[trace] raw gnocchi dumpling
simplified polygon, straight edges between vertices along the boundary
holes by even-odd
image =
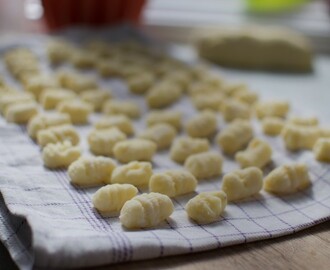
[[[285,101],[268,101],[264,102],[261,102],[256,105],[256,114],[259,119],[261,119],[265,117],[269,117],[271,116],[276,117],[285,118],[290,108],[289,103]]]
[[[310,186],[311,183],[309,175],[307,166],[304,164],[293,164],[289,165],[284,165],[275,169],[266,176],[264,180],[264,189],[269,192],[274,193],[280,194],[293,193],[305,189]]]
[[[137,195],[138,191],[136,187],[130,184],[109,184],[102,187],[96,191],[92,198],[93,205],[96,209],[102,213],[119,212],[127,201],[131,199]]]
[[[84,74],[77,73],[63,70],[58,73],[58,80],[61,86],[65,88],[69,89],[77,93],[80,93],[84,91],[97,88],[97,83],[95,78],[90,76],[87,76]]]
[[[320,136],[320,132],[318,128],[319,127],[309,126],[299,126],[291,124],[287,124],[283,129],[281,134],[285,145],[287,149],[293,151],[307,149],[312,149],[315,143]]]
[[[220,92],[221,93],[215,92],[211,93],[200,93],[196,94],[191,97],[191,100],[194,106],[197,110],[205,110],[205,109],[217,111],[222,107],[226,99],[224,95]]]
[[[135,186],[143,186],[148,184],[153,172],[152,170],[152,166],[150,162],[145,162],[133,161],[129,163],[121,166],[119,166],[113,171],[111,179],[111,183],[126,183],[131,184]]]
[[[92,105],[94,110],[98,112],[99,110],[100,112],[105,102],[111,98],[111,93],[109,90],[103,89],[93,89],[91,90],[87,90],[83,92],[80,94],[80,98],[84,101]]]
[[[29,120],[27,127],[27,130],[29,135],[32,139],[36,139],[37,135],[40,130],[43,130],[48,128],[52,126],[57,126],[71,123],[69,115],[62,113],[56,113],[48,114],[40,113],[35,116]]]
[[[48,144],[43,148],[42,153],[42,158],[45,165],[47,167],[52,169],[64,167],[65,168],[67,167],[81,156],[81,151],[79,147],[75,146],[72,145],[70,141],[63,141],[65,142],[54,143],[56,144],[50,143]]]
[[[151,87],[153,84],[155,79],[153,74],[148,72],[144,72],[136,76],[129,77],[127,80],[128,87],[130,91],[131,92],[137,94],[143,94],[147,92]]]
[[[103,104],[103,113],[110,115],[121,115],[119,114],[125,115],[131,118],[136,118],[140,117],[141,112],[139,106],[135,103],[131,101],[115,100],[109,100]]]
[[[125,115],[115,115],[111,116],[105,116],[99,119],[95,124],[95,128],[98,129],[105,129],[113,127],[119,128],[118,129],[123,132],[128,136],[134,134],[134,128],[131,119],[129,118]]]
[[[96,155],[112,156],[113,154],[113,149],[116,143],[126,140],[127,137],[126,134],[121,131],[117,128],[116,127],[112,127],[112,128],[96,130],[91,131],[89,135],[88,134],[88,139],[89,147],[92,153]]]
[[[216,140],[217,143],[225,154],[232,155],[246,146],[253,136],[253,130],[251,125],[248,121],[237,119],[231,123],[222,131],[217,135]]]
[[[80,140],[79,135],[72,125],[61,125],[59,126],[55,126],[47,128],[48,129],[40,130],[37,134],[37,143],[42,147],[46,146],[48,143],[52,143],[63,142],[67,140],[71,142],[73,146],[78,144]]]
[[[89,103],[76,99],[75,100],[65,101],[60,102],[57,106],[57,111],[68,114],[70,117],[71,122],[74,124],[85,124],[88,122],[88,118],[90,114],[92,111],[92,107]]]
[[[156,111],[152,111],[147,115],[146,122],[148,127],[161,123],[166,123],[174,127],[178,132],[181,128],[182,116],[181,112],[172,110],[154,110]]]
[[[330,162],[330,138],[319,138],[316,142],[313,148],[313,151],[316,159],[320,161],[329,162]]]
[[[315,117],[291,117],[288,121],[288,123],[301,126],[318,126],[319,122],[317,118]]]
[[[220,108],[220,112],[221,111],[225,121],[230,122],[236,119],[250,119],[251,115],[250,107],[246,104],[242,102],[232,99],[227,99],[222,105]]]
[[[191,155],[208,151],[210,147],[210,145],[207,139],[195,138],[186,137],[183,137],[176,139],[172,145],[170,151],[170,158],[176,162],[180,163],[184,163],[187,158]]]
[[[14,104],[25,103],[32,103],[36,101],[32,95],[32,94],[24,92],[9,92],[5,91],[7,92],[1,96],[0,101],[0,109],[2,114],[5,114],[7,110],[9,107],[10,106]]]
[[[214,152],[204,152],[202,153],[194,154],[189,156],[186,160],[184,164],[184,167],[190,172],[198,179],[204,179],[211,178],[217,176],[219,176],[222,172],[222,168],[223,158],[218,154]]]
[[[272,149],[270,145],[266,142],[257,138],[254,138],[249,144],[246,150],[242,151],[240,151],[235,155],[235,159],[239,164],[241,168],[254,167],[262,168],[271,161],[272,151]]]
[[[185,127],[186,131],[187,132],[189,136],[194,137],[203,138],[207,138],[214,134],[216,132],[217,126],[217,119],[215,113],[214,113],[210,111],[205,111],[198,114],[189,120],[188,121]]]
[[[25,124],[33,117],[37,114],[38,114],[38,105],[34,102],[29,102],[25,103],[19,103],[10,105],[7,109],[5,113],[5,117],[7,121],[7,122],[11,122],[19,124]]]
[[[165,82],[164,83],[160,83],[149,89],[148,93],[146,96],[146,101],[150,108],[163,108],[168,106],[172,104],[178,100],[181,96],[182,94],[182,90],[177,84]]]
[[[168,124],[164,123],[160,123],[150,127],[145,130],[138,135],[139,138],[150,140],[157,144],[157,150],[161,150],[169,148],[177,133],[175,129],[175,128]]]
[[[234,201],[244,199],[251,196],[258,194],[262,188],[263,184],[263,172],[259,168],[255,167],[250,167],[248,168],[234,171],[225,175],[223,178],[222,186],[222,190],[226,193],[228,201]]]
[[[113,159],[106,157],[81,157],[75,161],[69,166],[68,171],[69,176],[72,184],[91,186],[93,185],[108,184],[111,182],[111,177],[112,173],[116,166],[115,162]]]
[[[164,172],[155,174],[150,178],[149,187],[150,192],[156,192],[164,194],[170,197],[173,197],[195,191],[197,184],[197,180],[190,172],[181,170],[171,170]]]
[[[160,223],[166,219],[172,214],[174,210],[174,206],[170,198],[163,194],[152,192],[148,194],[144,194],[137,196],[130,200],[125,203],[121,210],[119,218],[123,226],[129,229],[147,228],[156,226]]]
[[[67,61],[70,57],[71,53],[73,49],[73,46],[69,43],[63,40],[52,40],[47,46],[47,54],[49,59],[52,64],[58,64]]]
[[[151,161],[157,149],[157,145],[155,143],[148,140],[142,139],[129,139],[131,140],[127,140],[119,142],[115,145],[113,150],[115,158],[122,163],[127,163],[133,161]]]
[[[199,194],[193,198],[189,200],[185,207],[185,209],[189,217],[199,223],[204,224],[210,223],[215,221],[219,219],[221,215],[224,211],[227,204],[227,198],[226,194],[222,191],[213,191],[211,192],[203,192]]]
[[[58,88],[54,89],[45,89],[41,95],[40,98],[40,102],[42,106],[45,110],[48,110],[55,109],[57,105],[63,101],[69,100],[73,100],[76,96],[76,94],[70,90],[69,90],[62,88]]]
[[[271,117],[266,117],[262,119],[262,128],[264,133],[271,136],[276,136],[280,134],[283,128],[285,123],[283,119],[279,117],[269,116]]]
[[[75,49],[72,53],[70,59],[74,67],[75,67],[78,69],[86,69],[94,67],[97,61],[97,57],[96,57],[95,53],[92,52],[87,50],[81,49]]]
[[[38,100],[40,96],[45,89],[54,88],[58,88],[59,86],[57,81],[52,77],[48,75],[36,75],[28,78],[24,85],[26,91],[34,95],[37,100]]]
[[[250,106],[254,105],[258,100],[259,98],[258,94],[247,90],[246,91],[242,91],[238,92],[233,95],[233,98],[241,102],[245,103]]]

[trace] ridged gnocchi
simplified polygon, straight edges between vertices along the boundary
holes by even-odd
[[[315,117],[291,117],[288,121],[288,123],[301,126],[318,126],[319,122],[317,118]]]
[[[280,134],[283,128],[285,123],[283,119],[279,117],[269,116],[271,117],[264,117],[262,120],[262,128],[264,133],[271,136],[276,136]]]
[[[113,127],[117,128],[128,136],[134,134],[134,128],[131,119],[129,118],[125,115],[114,115],[110,116],[105,116],[99,119],[95,124],[95,129],[105,129]]]
[[[203,111],[195,116],[188,120],[186,125],[185,128],[188,135],[192,137],[203,138],[207,138],[214,134],[216,132],[217,126],[217,119],[215,113],[214,113],[210,111]]]
[[[195,191],[197,184],[197,180],[190,172],[181,170],[171,170],[160,173],[156,173],[150,178],[149,187],[150,192],[156,192],[164,194],[170,197],[174,197],[180,195],[181,195]]]
[[[97,190],[95,194],[93,195],[92,200],[93,205],[96,209],[102,213],[119,212],[122,208],[125,203],[132,198],[137,195],[138,191],[136,187],[132,185],[128,184],[109,184],[104,186]]]
[[[58,81],[63,88],[66,88],[71,90],[77,93],[81,93],[83,91],[97,88],[97,83],[95,78],[90,76],[87,76],[84,74],[77,73],[63,70],[59,72],[57,76],[58,80]]]
[[[270,145],[266,142],[257,138],[254,138],[249,144],[247,148],[243,151],[239,151],[235,156],[235,159],[239,164],[241,168],[254,167],[262,168],[266,165],[271,161],[272,151],[272,149]]]
[[[179,131],[181,128],[182,116],[181,112],[172,110],[154,110],[149,113],[146,118],[146,122],[148,127],[161,123],[166,123],[172,126],[177,130]]]
[[[54,88],[58,88],[59,86],[57,81],[52,77],[48,75],[35,75],[37,76],[32,76],[28,78],[24,85],[26,91],[34,95],[37,100],[38,100],[40,96],[45,89]]]
[[[29,93],[14,91],[16,92],[9,92],[5,91],[7,92],[1,96],[0,101],[0,110],[2,114],[5,114],[7,110],[9,107],[10,106],[14,104],[25,103],[31,103],[35,102],[35,100],[33,96]]]
[[[157,193],[153,193],[139,195],[128,201],[124,205],[121,210],[119,218],[123,226],[129,229],[134,229],[154,227],[166,219],[172,214],[174,210],[174,206],[170,198],[163,194]]]
[[[91,113],[93,110],[92,106],[88,103],[78,99],[74,99],[76,100],[64,101],[60,102],[57,106],[56,108],[59,112],[68,114],[70,117],[71,122],[74,124],[84,124],[88,123],[88,118]]]
[[[248,168],[234,171],[225,175],[222,182],[222,190],[226,193],[228,201],[234,201],[244,199],[251,196],[255,195],[259,193],[263,186],[263,172],[259,168],[255,167],[250,167]]]
[[[116,166],[116,165],[113,159],[107,157],[98,157],[81,157],[70,165],[68,169],[68,174],[70,178],[70,183],[80,185],[90,186],[94,185],[107,184],[111,183],[111,177],[112,173]]]
[[[5,115],[7,122],[11,122],[19,124],[26,124],[31,118],[37,114],[38,114],[38,105],[34,102],[28,102],[24,103],[18,103],[10,105],[6,110]]]
[[[210,192],[203,192],[188,201],[189,202],[185,205],[185,209],[189,217],[199,223],[204,224],[210,223],[215,221],[219,219],[221,215],[224,211],[227,204],[227,198],[226,194],[222,191],[214,191]]]
[[[102,108],[104,103],[112,97],[111,94],[110,90],[100,89],[93,89],[91,90],[87,90],[81,93],[80,96],[81,99],[86,102],[93,106],[94,111],[98,111],[97,112],[101,111]]]
[[[141,112],[139,106],[135,103],[131,101],[117,100],[109,100],[104,103],[103,108],[102,110],[104,114],[111,115],[121,115],[119,114],[125,115],[130,118],[136,118],[140,117]]]
[[[207,109],[209,110],[218,111],[223,105],[226,99],[224,95],[220,92],[221,93],[215,92],[211,92],[213,93],[202,93],[194,94],[191,98],[191,100],[194,106],[197,110],[203,110]]]
[[[222,113],[223,117],[226,122],[231,122],[236,119],[250,119],[251,115],[251,111],[249,106],[242,102],[232,99],[228,99],[221,105],[220,110]]]
[[[313,148],[313,150],[316,160],[327,162],[330,162],[330,138],[319,138],[316,142]]]
[[[256,114],[259,119],[261,119],[265,117],[269,117],[271,116],[276,117],[285,118],[290,108],[289,103],[285,101],[268,101],[264,102],[261,102],[256,105]]]
[[[76,94],[70,90],[69,90],[62,88],[58,88],[54,89],[45,89],[41,95],[40,98],[40,102],[42,106],[45,110],[48,110],[55,109],[57,105],[63,101],[69,100],[73,100],[76,96]]]

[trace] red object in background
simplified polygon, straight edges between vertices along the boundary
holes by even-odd
[[[114,24],[122,22],[129,22],[135,24],[139,22],[140,15],[146,0],[42,0],[44,11],[44,18],[50,30],[53,30],[72,25],[92,25],[97,26]]]

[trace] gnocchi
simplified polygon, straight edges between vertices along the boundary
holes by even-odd
[[[58,64],[67,61],[69,58],[73,49],[72,45],[69,43],[63,40],[52,40],[47,46],[47,54],[49,59],[52,64]]]
[[[254,167],[262,168],[271,161],[272,151],[272,149],[270,145],[266,142],[257,138],[254,138],[249,144],[246,150],[242,151],[240,151],[235,155],[235,159],[239,164],[241,168]]]
[[[109,184],[111,181],[111,177],[112,173],[116,166],[116,165],[113,159],[106,157],[81,157],[75,161],[69,166],[68,170],[68,174],[70,178],[71,183],[73,184],[89,186],[96,185],[105,184]]]
[[[69,115],[61,113],[58,113],[46,114],[41,113],[34,116],[34,117],[30,119],[27,126],[27,130],[29,135],[32,139],[36,139],[37,135],[40,130],[46,129],[49,127],[53,126],[57,126],[71,123]]]
[[[234,94],[233,97],[235,99],[241,102],[245,103],[250,106],[254,105],[258,100],[259,99],[258,94],[247,90],[245,91],[240,91]]]
[[[105,116],[98,120],[95,124],[95,129],[105,129],[113,127],[117,127],[117,128],[128,136],[134,134],[134,128],[132,122],[127,116],[123,115],[114,115],[112,116]]]
[[[255,167],[250,167],[248,168],[234,171],[225,175],[223,178],[222,186],[222,190],[226,193],[228,201],[234,201],[244,199],[251,196],[255,195],[259,193],[263,186],[263,172],[259,168]]]
[[[280,194],[293,193],[305,189],[310,186],[311,183],[309,175],[307,166],[304,164],[292,164],[290,165],[284,165],[275,169],[266,176],[264,180],[264,189],[268,192]]]
[[[164,194],[170,197],[174,197],[180,195],[181,195],[195,191],[197,184],[197,180],[190,172],[181,170],[170,170],[165,172],[155,174],[151,176],[149,184],[149,190],[152,192],[156,192]]]
[[[74,50],[70,58],[71,62],[72,62],[73,66],[79,69],[84,69],[93,68],[95,65],[97,61],[97,58],[95,54],[94,53],[87,50],[79,49],[81,50]]]
[[[126,140],[127,137],[126,134],[121,131],[117,128],[116,127],[112,127],[112,128],[97,130],[93,130],[88,136],[88,141],[89,147],[92,153],[96,155],[112,156],[113,154],[113,149],[116,143]]]
[[[253,130],[251,124],[245,120],[237,119],[228,125],[227,128],[222,131],[217,135],[216,140],[217,143],[224,153],[228,155],[232,155],[246,146],[253,136]]]
[[[148,140],[142,139],[129,139],[131,140],[127,140],[119,142],[115,145],[113,150],[115,158],[119,161],[123,163],[127,163],[133,161],[151,161],[156,151],[157,147],[155,143]]]
[[[60,102],[57,106],[56,109],[61,113],[65,113],[69,115],[70,119],[73,124],[85,124],[88,122],[88,118],[90,114],[92,111],[92,107],[89,103],[76,99],[75,100],[65,101]]]
[[[80,94],[80,98],[84,101],[92,105],[94,110],[97,111],[101,111],[102,108],[104,103],[109,99],[111,98],[111,92],[107,90],[103,89],[94,89],[92,90],[87,90],[83,92]]]
[[[124,205],[121,210],[119,218],[123,226],[129,229],[133,229],[154,227],[166,219],[172,214],[174,210],[174,206],[171,200],[168,196],[159,193],[155,193],[151,192],[153,193],[139,195],[128,201]]]
[[[215,133],[217,128],[217,120],[216,116],[213,112],[209,111],[203,111],[187,121],[187,123],[185,127],[187,134],[192,137],[204,138],[208,138],[209,137]]]
[[[219,176],[222,172],[222,168],[223,158],[218,154],[214,152],[202,152],[204,153],[200,153],[191,155],[185,160],[184,167],[189,171],[198,179],[204,179],[211,178],[217,176]]]
[[[224,119],[227,122],[231,122],[236,119],[250,119],[251,115],[251,112],[249,106],[244,103],[241,102],[233,99],[227,99],[222,105],[220,108],[221,111]]]
[[[281,134],[285,145],[288,150],[295,151],[305,149],[312,149],[315,143],[320,136],[320,133],[318,128],[317,127],[305,126],[299,126],[291,124],[287,124],[283,129]]]
[[[146,122],[148,127],[161,123],[166,123],[174,127],[178,132],[181,128],[182,116],[181,112],[176,111],[172,110],[154,110],[156,111],[152,111],[147,115]]]
[[[150,177],[152,176],[152,166],[150,162],[143,162],[133,161],[125,165],[119,166],[113,171],[111,179],[111,183],[119,183],[121,184],[126,183],[131,184],[135,186],[143,186],[149,184]]]
[[[169,148],[177,133],[175,129],[171,125],[164,123],[160,123],[150,127],[138,135],[138,137],[144,139],[152,141],[157,144],[157,150],[161,150]]]
[[[35,75],[37,76],[32,76],[28,78],[25,84],[25,90],[30,93],[34,95],[37,100],[38,100],[44,90],[50,88],[58,88],[58,86],[59,86],[57,82],[53,77],[45,75]]]
[[[30,93],[12,92],[8,93],[8,92],[4,94],[3,94],[0,99],[0,109],[2,114],[5,114],[8,107],[14,104],[25,103],[32,103],[35,101],[33,97]]]
[[[301,126],[318,126],[319,122],[317,118],[315,117],[302,118],[300,117],[291,117],[288,122],[288,123]]]
[[[96,209],[102,213],[119,212],[127,201],[131,199],[137,195],[138,191],[136,187],[132,185],[128,184],[109,184],[97,190],[95,194],[93,195],[92,200],[93,205]]]
[[[208,151],[210,147],[210,145],[207,139],[195,138],[186,137],[182,137],[175,140],[170,149],[170,158],[176,162],[179,163],[184,163],[187,158],[191,155]]]
[[[57,88],[55,89],[47,89],[41,94],[40,98],[40,102],[42,106],[45,110],[50,110],[56,108],[58,104],[62,102],[62,101],[73,100],[76,96],[76,94],[69,90],[62,88]]]
[[[129,77],[127,80],[128,87],[130,91],[131,92],[137,94],[143,94],[147,92],[152,86],[154,82],[155,77],[151,74],[153,73],[145,72],[137,76]]]
[[[191,97],[192,102],[194,106],[197,110],[203,110],[207,109],[217,111],[222,107],[225,101],[225,98],[223,94],[221,93],[212,93],[208,94],[202,93],[198,93],[200,94],[195,94],[195,95]]]
[[[278,117],[270,116],[271,117],[266,117],[262,119],[262,128],[264,133],[271,136],[276,136],[280,134],[284,126],[284,121],[282,118]]]
[[[215,221],[219,219],[221,215],[224,211],[227,204],[227,198],[226,194],[222,191],[213,191],[211,192],[203,192],[199,194],[193,198],[189,200],[185,206],[185,209],[189,217],[199,223],[204,224],[210,223]]]
[[[141,114],[139,106],[135,103],[131,101],[115,100],[109,100],[104,103],[102,112],[109,115],[116,115],[121,114],[131,118],[138,118]]]
[[[320,161],[329,162],[330,162],[330,138],[319,138],[316,142],[313,148],[313,151],[316,159]]]
[[[67,140],[71,142],[73,146],[79,143],[79,135],[73,126],[65,124],[65,125],[56,126],[52,126],[46,129],[42,130],[40,130],[37,134],[37,142],[41,147],[45,147],[48,143],[52,143],[63,142]]]
[[[271,116],[276,117],[285,118],[290,108],[289,103],[285,101],[267,101],[265,102],[261,102],[256,105],[256,114],[259,119],[263,119],[262,118]]]
[[[63,70],[58,73],[58,81],[63,88],[66,88],[71,90],[77,93],[83,92],[83,91],[97,88],[97,83],[95,78],[90,76],[86,76],[86,75]]]
[[[45,146],[42,151],[42,158],[45,165],[47,167],[52,169],[64,167],[65,168],[67,167],[81,156],[81,151],[78,146],[73,146],[70,141],[66,141],[62,142],[59,142],[54,144],[50,143]]]
[[[25,103],[18,103],[10,105],[7,109],[5,113],[5,117],[7,121],[7,122],[11,122],[19,124],[26,124],[31,118],[37,114],[38,114],[38,107],[36,103],[34,102],[27,102]]]
[[[182,92],[181,88],[177,85],[173,83],[165,82],[167,83],[160,83],[156,85],[150,89],[149,90],[146,96],[146,101],[150,108],[163,108],[168,106],[172,104],[178,100],[181,96]]]

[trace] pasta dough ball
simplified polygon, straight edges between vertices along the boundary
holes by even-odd
[[[92,105],[95,111],[101,111],[102,107],[107,100],[111,98],[111,92],[107,90],[103,89],[97,89],[93,90],[87,90],[81,93],[80,96],[82,100]]]
[[[96,155],[112,156],[113,154],[113,149],[116,143],[126,140],[126,134],[122,132],[117,128],[113,127],[111,128],[98,130],[94,130],[88,135],[88,139],[89,147],[92,153]]]
[[[39,100],[39,98],[42,93],[45,89],[52,88],[57,88],[59,87],[58,83],[53,77],[45,75],[36,75],[28,78],[26,83],[25,84],[25,90],[30,93],[34,95],[37,100]]]
[[[251,115],[251,112],[249,106],[244,103],[231,99],[227,99],[222,105],[220,109],[226,122],[230,122],[236,119],[250,119]]]
[[[112,185],[107,185],[97,190],[92,199],[93,205],[97,210],[103,213],[115,212],[119,212],[122,208],[125,203],[129,200],[136,196],[138,192],[137,188],[132,185],[128,184],[110,184]]]
[[[71,142],[73,146],[79,143],[79,135],[72,125],[61,125],[59,126],[52,126],[46,129],[42,130],[40,130],[37,134],[37,143],[42,147],[46,146],[48,143],[52,143],[63,142],[67,140]]]
[[[271,136],[276,136],[280,134],[284,126],[284,121],[282,118],[276,117],[266,117],[262,119],[262,128],[264,133]]]
[[[189,171],[198,179],[204,179],[211,178],[217,176],[219,176],[222,172],[222,168],[223,158],[218,154],[214,152],[203,152],[205,153],[200,153],[192,155],[189,156],[186,160],[184,164],[184,167]]]
[[[194,137],[205,138],[209,137],[215,133],[217,128],[217,121],[216,116],[213,112],[209,111],[205,111],[198,114],[189,120],[188,121],[185,127],[186,131],[187,132],[189,136]]]
[[[303,118],[299,117],[291,117],[288,121],[288,123],[301,126],[318,126],[319,121],[318,120],[316,117]]]
[[[47,167],[52,169],[64,167],[67,167],[81,156],[81,151],[78,146],[73,146],[70,141],[63,141],[65,142],[54,143],[56,144],[50,143],[48,144],[43,148],[42,153],[42,158],[45,165]]]
[[[151,161],[156,151],[157,147],[155,143],[148,140],[142,139],[130,139],[132,140],[128,140],[120,142],[115,145],[113,150],[115,158],[122,163],[127,163],[133,161]]]
[[[177,85],[172,83],[165,82],[167,83],[160,83],[156,85],[149,90],[147,95],[146,98],[147,104],[148,104],[150,108],[163,108],[168,106],[172,104],[181,98],[182,92],[181,88]]]
[[[57,126],[71,123],[69,115],[61,113],[57,113],[47,114],[41,113],[34,116],[34,117],[30,119],[27,126],[27,130],[29,135],[32,139],[36,139],[37,135],[37,133],[41,130],[46,129],[49,127],[53,126]]]
[[[70,100],[68,101],[63,101],[58,104],[56,108],[59,112],[63,113],[67,113],[70,117],[71,122],[74,124],[86,124],[88,121],[88,117],[92,111],[92,107],[89,103],[79,100]]]
[[[135,103],[131,101],[115,100],[108,100],[103,106],[103,113],[111,115],[116,115],[121,114],[131,118],[138,118],[141,114],[139,106]]]
[[[68,169],[68,173],[72,184],[82,185],[86,185],[90,186],[92,185],[109,184],[111,181],[111,177],[112,173],[116,166],[116,165],[113,159],[105,157],[81,157],[71,164]]]
[[[262,118],[271,116],[276,117],[285,118],[290,108],[289,103],[285,101],[268,101],[266,102],[261,102],[256,105],[256,114],[259,119],[263,119]]]
[[[127,80],[128,87],[130,91],[131,92],[137,94],[143,94],[147,92],[151,87],[153,84],[155,79],[152,73],[144,72],[137,76],[129,77]]]
[[[28,102],[26,103],[19,103],[10,105],[7,109],[5,113],[5,117],[7,121],[7,122],[11,122],[19,124],[26,124],[31,118],[37,114],[38,114],[38,107],[36,103],[34,102]]]
[[[120,131],[124,132],[127,136],[134,134],[134,128],[132,122],[127,116],[123,115],[115,115],[111,116],[105,116],[95,123],[95,128],[98,129],[105,129],[113,127],[117,127]]]
[[[272,148],[271,147],[268,143],[257,138],[254,138],[249,144],[246,150],[242,151],[239,151],[235,156],[235,160],[239,163],[241,168],[254,167],[262,168],[263,167],[271,161],[272,152]]]
[[[317,127],[309,126],[300,126],[289,124],[288,124],[283,129],[281,134],[285,145],[287,149],[293,151],[305,149],[312,149],[315,143],[320,136],[320,132],[318,128]]]
[[[262,188],[263,184],[263,175],[262,171],[258,168],[254,167],[250,167],[248,168],[234,171],[225,175],[223,178],[222,186],[222,190],[226,193],[228,201],[234,201],[244,199],[251,196],[258,194]]]
[[[150,178],[149,187],[150,192],[156,192],[164,194],[170,197],[174,197],[180,195],[181,195],[195,191],[197,185],[197,181],[195,177],[189,172],[181,170],[171,170],[164,172],[155,174]]]
[[[147,116],[146,120],[147,126],[152,126],[161,123],[166,123],[172,126],[177,130],[180,130],[181,128],[182,115],[181,112],[176,111],[172,110],[154,110],[156,111],[151,111]]]
[[[47,89],[41,94],[40,98],[40,102],[42,106],[45,110],[48,110],[55,109],[57,105],[63,101],[71,100],[75,98],[76,94],[69,90],[62,88],[59,88],[55,89]]]
[[[227,197],[225,193],[221,191],[213,191],[211,192],[203,192],[199,194],[193,198],[189,200],[185,207],[185,209],[189,217],[199,223],[204,224],[210,223],[215,221],[219,219],[221,215],[224,211],[227,204]]]
[[[32,103],[35,101],[33,96],[29,93],[16,92],[12,93],[7,93],[2,95],[0,99],[0,109],[2,114],[5,114],[8,107],[14,104],[25,103]]]
[[[129,229],[147,228],[156,226],[160,223],[166,219],[172,214],[174,210],[174,206],[171,200],[168,196],[159,193],[155,193],[151,192],[153,193],[139,195],[128,201],[124,205],[121,210],[119,218],[123,226]]]
[[[208,151],[210,147],[210,145],[207,139],[194,138],[186,137],[181,137],[174,141],[174,142],[171,147],[170,152],[170,158],[174,161],[180,163],[184,163],[187,158],[191,155]]]
[[[65,71],[58,72],[58,80],[61,86],[65,88],[69,89],[77,93],[79,93],[83,91],[97,88],[97,83],[95,78],[90,76],[86,76],[85,74],[81,74],[63,70]]]
[[[195,94],[191,99],[194,106],[197,110],[202,110],[207,109],[217,111],[221,108],[226,100],[225,99],[224,95],[221,93],[212,93],[208,94],[204,93],[199,93],[201,94]]]
[[[153,141],[157,146],[157,150],[161,150],[166,149],[171,145],[175,137],[177,132],[176,132],[175,128],[168,124],[164,123],[160,123],[150,127],[141,133],[140,133],[138,137],[144,139]]]
[[[329,162],[330,162],[330,138],[319,138],[316,142],[313,148],[313,151],[316,159],[320,161]]]
[[[293,164],[291,165],[284,165],[275,169],[265,177],[264,182],[264,189],[269,192],[280,194],[293,193],[305,189],[310,186],[311,183],[309,175],[307,166],[304,164]]]
[[[238,119],[228,125],[227,128],[222,131],[217,135],[216,140],[217,144],[222,148],[222,150],[225,154],[232,155],[246,146],[253,136],[253,130],[251,124],[247,121]]]
[[[135,186],[140,186],[147,185],[149,182],[150,178],[152,175],[152,166],[150,162],[143,162],[133,161],[125,165],[119,166],[114,170],[112,174],[111,183],[126,183],[131,184]]]

